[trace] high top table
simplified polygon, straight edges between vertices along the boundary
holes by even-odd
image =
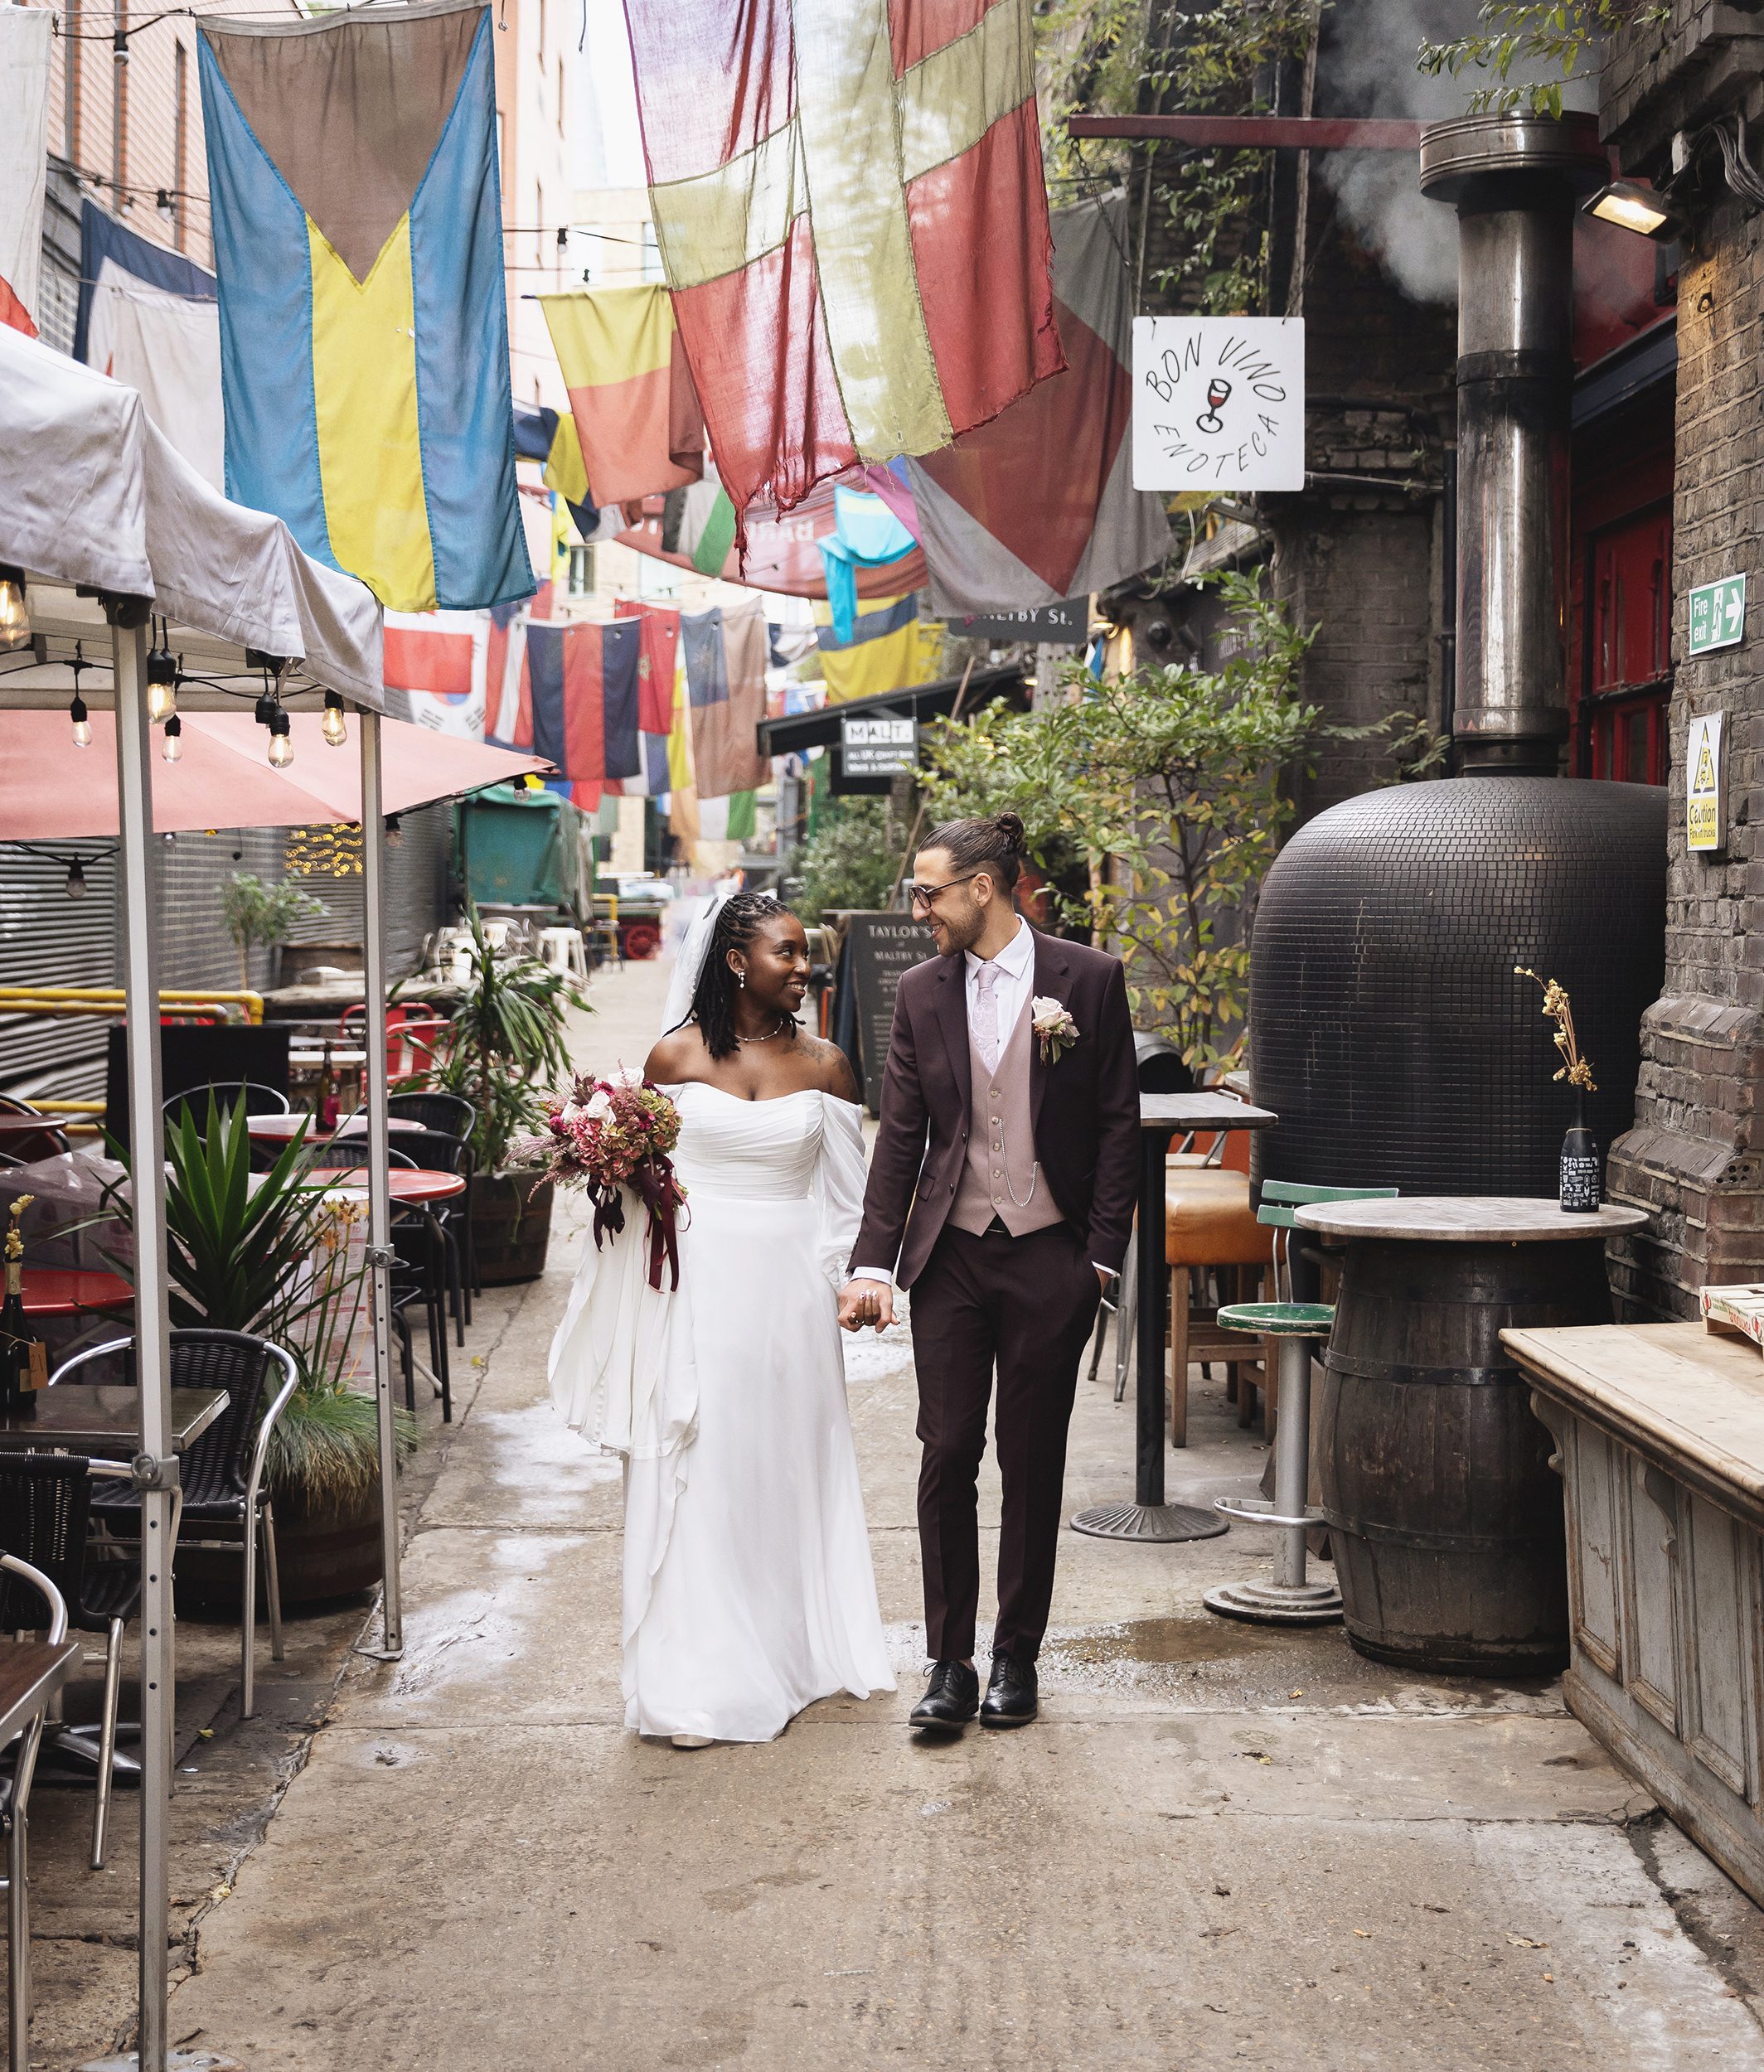
[[[1552,1673],[1568,1657],[1568,1606],[1562,1503],[1548,1433],[1530,1411],[1528,1387],[1501,1339],[1503,1329],[1611,1324],[1611,1308],[1603,1254],[1606,1238],[1645,1223],[1645,1212],[1619,1205],[1566,1214],[1548,1198],[1412,1196],[1305,1204],[1294,1213],[1298,1227],[1347,1243],[1316,1423],[1316,1460],[1350,1639],[1359,1653],[1416,1671],[1505,1677]]]
[[[1219,1092],[1202,1090],[1184,1093],[1141,1095],[1141,1185],[1136,1222],[1136,1487],[1134,1502],[1094,1507],[1078,1513],[1071,1521],[1073,1529],[1089,1536],[1168,1543],[1214,1537],[1228,1530],[1227,1521],[1213,1509],[1166,1503],[1165,1435],[1166,1419],[1164,1335],[1168,1284],[1166,1234],[1166,1156],[1174,1135],[1267,1128],[1278,1121],[1276,1114]]]

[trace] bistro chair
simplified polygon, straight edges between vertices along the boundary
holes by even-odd
[[[429,1207],[394,1203],[391,1227],[395,1258],[390,1273],[390,1327],[397,1335],[408,1409],[414,1415],[416,1359],[407,1310],[419,1307],[426,1316],[429,1348],[429,1377],[443,1405],[443,1422],[453,1421],[446,1324],[453,1283],[448,1267],[448,1239]],[[389,1168],[415,1169],[422,1162],[402,1149],[402,1132],[400,1145],[389,1148]],[[358,1159],[342,1171],[366,1174],[365,1163]]]
[[[162,1104],[162,1115],[167,1121],[176,1121],[187,1106],[200,1126],[205,1126],[211,1096],[217,1109],[235,1111],[243,1097],[247,1116],[285,1115],[293,1111],[288,1097],[278,1090],[260,1082],[234,1080],[187,1088],[167,1097]]]
[[[79,1631],[105,1635],[104,1653],[85,1658],[89,1666],[102,1663],[105,1673],[98,1728],[57,1726],[52,1737],[58,1746],[96,1765],[96,1788],[90,1866],[103,1868],[113,1788],[124,1626],[138,1608],[142,1590],[138,1563],[128,1561],[96,1561],[89,1533],[93,1483],[99,1479],[127,1479],[130,1472],[124,1465],[56,1453],[0,1454],[0,1548],[50,1577],[65,1600],[68,1621]],[[32,1588],[22,1580],[0,1575],[0,1631],[30,1631],[45,1624]]]
[[[386,1009],[386,1070],[389,1082],[393,1083],[427,1072],[434,1066],[436,1045],[447,1019],[424,1003],[389,1005]],[[365,1044],[366,1004],[355,1003],[344,1009],[338,1024],[339,1034],[345,1041]]]
[[[439,1169],[460,1172],[467,1180],[465,1193],[454,1201],[443,1205],[448,1226],[455,1231],[459,1251],[465,1325],[472,1322],[472,1300],[482,1292],[477,1275],[472,1215],[477,1163],[470,1145],[478,1116],[475,1105],[463,1096],[439,1091],[395,1093],[388,1100],[390,1116],[418,1123],[426,1133],[453,1140],[464,1149],[463,1162],[440,1164]],[[418,1158],[418,1164],[437,1162]]]
[[[174,1552],[185,1519],[201,1527],[236,1527],[239,1537],[191,1539],[187,1544],[205,1549],[237,1552],[243,1556],[241,1717],[254,1714],[254,1650],[258,1549],[262,1545],[273,1660],[284,1659],[282,1620],[272,1501],[262,1478],[270,1435],[300,1378],[293,1358],[284,1348],[251,1334],[185,1328],[170,1332],[172,1387],[226,1391],[228,1407],[184,1452],[172,1526]],[[141,1498],[132,1484],[100,1487],[93,1492],[93,1514],[115,1538],[139,1542]],[[90,1363],[120,1356],[128,1381],[133,1383],[133,1339],[115,1339],[79,1353],[51,1373],[51,1387]],[[275,1393],[262,1408],[274,1375]]]
[[[1310,1582],[1306,1575],[1306,1534],[1326,1523],[1321,1510],[1309,1503],[1311,1453],[1310,1384],[1312,1342],[1328,1338],[1335,1313],[1332,1304],[1294,1302],[1289,1255],[1296,1208],[1311,1203],[1394,1198],[1396,1188],[1351,1188],[1266,1181],[1258,1220],[1277,1232],[1274,1263],[1276,1300],[1222,1305],[1217,1314],[1219,1329],[1254,1335],[1277,1348],[1278,1421],[1275,1439],[1273,1496],[1215,1500],[1215,1509],[1239,1522],[1272,1526],[1281,1532],[1272,1581],[1240,1580],[1219,1585],[1203,1595],[1207,1607],[1219,1615],[1253,1623],[1295,1625],[1330,1622],[1341,1617],[1340,1595],[1333,1585]]]
[[[36,1712],[18,1738],[4,1813],[7,1843],[7,1875],[0,1885],[7,1897],[8,1921],[9,2065],[26,2072],[31,2060],[32,1987],[26,1842],[28,1803],[47,1706]],[[47,1644],[58,1648],[66,1639],[69,1615],[60,1591],[51,1578],[11,1553],[0,1553],[0,1571],[27,1585],[46,1601],[47,1618],[32,1613],[31,1628],[46,1627]]]

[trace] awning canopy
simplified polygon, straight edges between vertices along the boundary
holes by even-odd
[[[364,584],[305,555],[281,520],[229,501],[206,484],[147,419],[138,394],[14,331],[0,326],[0,562],[21,567],[35,580],[147,601],[178,630],[298,662],[313,681],[376,710],[384,705],[380,606]],[[34,626],[55,638],[60,613],[53,595],[32,596]]]
[[[153,758],[153,825],[158,833],[198,831],[219,826],[263,827],[357,823],[362,816],[361,760],[353,743],[337,749],[322,741],[320,715],[305,711],[289,714],[293,762],[284,770],[269,766],[266,732],[249,712],[182,714],[181,756],[176,765]],[[114,714],[94,708],[90,713],[91,743],[75,747],[63,710],[0,710],[0,841],[34,841],[114,837],[119,832]],[[393,815],[511,780],[529,771],[551,772],[545,758],[448,736],[408,722],[381,720],[382,810]]]
[[[951,676],[909,688],[828,705],[817,711],[760,721],[757,731],[759,753],[769,757],[805,753],[817,747],[837,747],[841,738],[842,720],[852,717],[889,715],[925,720],[952,713],[964,679]],[[1009,666],[972,670],[962,711],[970,717],[991,700],[1001,697],[1025,710],[1030,704],[1030,687],[1023,668]]]

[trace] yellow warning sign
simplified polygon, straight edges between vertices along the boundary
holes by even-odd
[[[1719,852],[1724,845],[1720,773],[1722,714],[1716,714],[1693,719],[1688,745],[1686,811],[1687,847],[1693,853]]]

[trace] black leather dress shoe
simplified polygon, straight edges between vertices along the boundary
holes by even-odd
[[[957,1733],[975,1717],[979,1704],[978,1677],[974,1668],[956,1660],[934,1663],[924,1695],[909,1716],[909,1725],[916,1730],[944,1733]]]
[[[1038,1711],[1038,1684],[1035,1663],[1006,1653],[998,1653],[993,1658],[988,1690],[979,1714],[982,1727],[1011,1728],[1025,1726],[1035,1720]]]

